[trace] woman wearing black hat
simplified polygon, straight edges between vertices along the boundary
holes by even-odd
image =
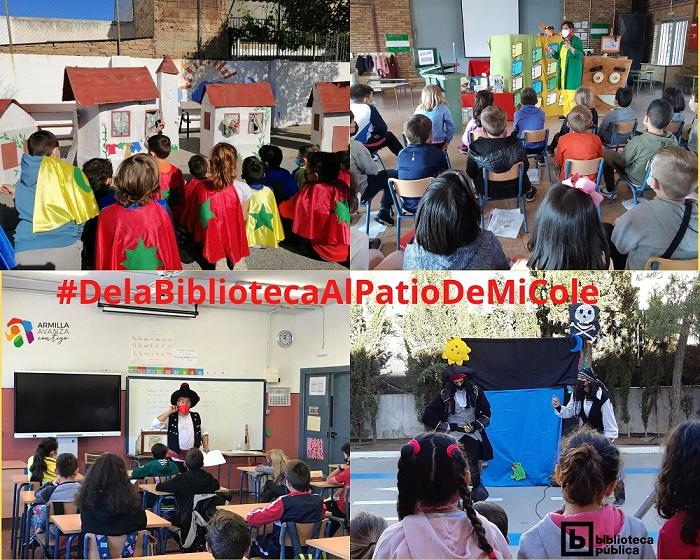
[[[170,400],[171,406],[159,416],[153,420],[153,429],[167,429],[167,443],[169,448],[183,460],[188,450],[202,446],[205,453],[209,451],[209,434],[202,426],[200,415],[196,412],[192,412],[191,408],[195,407],[200,399],[197,393],[189,388],[188,383],[182,383],[180,388],[172,394]]]
[[[447,366],[443,374],[444,386],[440,392],[427,406],[421,419],[428,429],[446,432],[460,443],[468,460],[473,488],[472,497],[474,501],[484,500],[490,495],[480,480],[480,460],[487,461],[493,459],[493,450],[485,430],[490,423],[491,412],[490,405],[483,391],[471,380],[476,372],[471,368],[455,365]]]

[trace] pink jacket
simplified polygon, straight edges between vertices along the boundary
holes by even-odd
[[[387,528],[380,537],[374,552],[373,559],[427,559],[488,558],[480,548],[471,523],[464,512],[456,511],[442,514],[434,513],[427,514],[421,513],[408,516],[401,521]],[[477,514],[485,529],[486,538],[494,549],[498,558],[511,559],[512,555],[507,542],[496,526],[482,516]]]

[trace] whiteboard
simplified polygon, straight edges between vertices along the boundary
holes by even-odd
[[[127,376],[127,449],[129,453],[135,453],[137,440],[142,430],[151,430],[153,419],[165,411],[170,404],[170,396],[185,381],[201,398],[194,410],[200,414],[203,426],[209,433],[209,449],[231,450],[236,449],[237,444],[244,446],[245,424],[249,425],[250,449],[262,451],[264,439],[265,381],[260,379],[243,380],[239,379],[216,379],[184,377]]]
[[[487,4],[478,3],[473,0],[462,0],[462,8],[465,54],[466,58],[477,57],[490,57],[489,38],[495,35],[502,35],[519,34],[519,0],[489,0]]]

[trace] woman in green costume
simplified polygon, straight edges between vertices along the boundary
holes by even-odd
[[[564,115],[567,115],[574,106],[574,94],[576,89],[582,85],[583,65],[583,45],[581,39],[574,34],[574,24],[570,21],[563,21],[561,28],[562,39],[558,49],[549,48],[549,51],[555,59],[559,61],[558,73],[560,92],[562,96]]]

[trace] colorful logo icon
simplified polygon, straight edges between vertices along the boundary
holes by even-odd
[[[17,348],[19,348],[26,344],[31,344],[34,340],[34,336],[32,332],[32,326],[31,322],[14,317],[8,321],[7,326],[8,328],[5,334],[6,338]]]

